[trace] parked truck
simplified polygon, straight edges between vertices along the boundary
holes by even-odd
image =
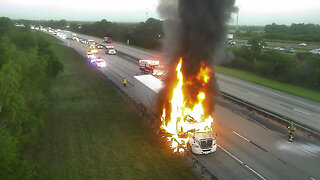
[[[163,85],[162,81],[151,75],[142,75],[138,76],[134,76],[133,84],[134,86],[134,95],[135,99],[139,101],[146,109],[153,113],[156,113],[155,107],[157,107],[157,99],[159,92],[163,87]],[[216,146],[216,141],[213,135],[213,132],[188,132],[188,134],[187,134],[189,138],[187,145],[187,149],[193,153],[198,154],[208,154],[213,152],[216,151],[217,145]]]

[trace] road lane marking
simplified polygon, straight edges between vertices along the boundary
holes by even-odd
[[[268,151],[257,144],[251,141],[238,133],[234,131],[233,132],[233,133],[245,140],[253,145],[266,152],[268,152]]]
[[[247,167],[249,169],[255,174],[262,179],[265,180],[265,178],[258,173],[257,172],[247,165],[244,166]]]
[[[294,110],[307,115],[311,116],[311,114],[298,109],[294,108],[293,107]]]
[[[286,97],[282,95],[272,92],[268,91],[270,90],[265,90],[261,88],[253,86],[253,85],[248,84],[244,82],[236,81],[239,83],[245,86],[248,86],[255,89],[259,90],[263,92],[277,96],[294,102],[298,104],[300,104],[311,107],[315,109],[316,109],[320,110],[320,108],[316,106],[312,105],[302,102],[296,100],[288,97]],[[221,78],[228,79],[228,78],[232,80],[230,81],[234,81],[236,80],[233,80],[237,78],[224,77],[222,77],[226,75],[221,75],[217,74],[217,77],[221,76],[219,77]],[[268,88],[271,89],[273,88]]]
[[[245,167],[250,171],[260,178],[264,180],[266,180],[265,178],[249,166],[243,162],[231,153],[224,148],[222,146],[218,145],[219,148],[223,150],[223,151],[229,155],[239,163]]]
[[[250,140],[249,140],[241,135],[234,131],[232,131],[233,133],[245,140],[250,143]]]
[[[311,116],[311,114],[298,109],[288,106],[289,105],[279,104],[290,109],[292,109],[298,112]]]
[[[230,115],[235,117],[233,118],[237,118],[244,122],[245,122],[254,126],[258,128],[263,130],[267,133],[275,138],[276,138],[291,145],[312,156],[320,159],[320,156],[317,155],[291,142],[289,142],[281,137],[279,134],[273,133],[275,132],[268,130],[270,129],[266,129],[255,123],[242,117],[243,118],[239,118],[234,114],[232,112]],[[221,109],[225,111],[226,112],[231,112],[226,109],[221,107]]]
[[[240,164],[244,164],[242,161],[228,151],[219,145],[217,146],[220,148],[234,159],[240,163]]]
[[[260,96],[254,93],[250,92],[248,93],[254,96],[258,97]]]

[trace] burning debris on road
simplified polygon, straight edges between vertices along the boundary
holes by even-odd
[[[165,19],[164,28],[165,33],[164,52],[165,57],[170,63],[169,67],[171,68],[165,82],[165,86],[160,95],[159,105],[161,110],[158,115],[161,116],[161,129],[165,130],[169,135],[167,138],[175,152],[182,152],[187,146],[189,139],[194,137],[194,133],[206,132],[211,133],[213,124],[214,101],[214,97],[217,93],[218,89],[213,69],[215,53],[222,47],[226,32],[226,22],[230,19],[231,12],[235,10],[235,0],[161,0],[158,9],[161,17]]]

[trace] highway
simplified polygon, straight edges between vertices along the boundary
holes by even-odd
[[[240,99],[241,99],[270,111],[291,119],[300,124],[320,132],[320,103],[315,102],[302,98],[285,93],[269,88],[234,78],[221,74],[217,73],[217,79],[220,91],[230,94]],[[122,52],[125,52],[135,57],[142,59],[147,59],[151,57],[161,57],[161,54],[157,54],[143,51],[135,48],[118,43],[113,43],[116,49]],[[89,39],[93,39],[98,42],[102,43],[102,39],[84,35],[80,35],[83,37]]]
[[[217,138],[218,148],[216,152],[208,155],[197,155],[198,159],[215,174],[218,179],[315,179],[320,179],[320,146],[297,141],[290,143],[284,139],[282,135],[268,130],[222,106],[216,104],[214,131],[218,134]],[[131,84],[133,76],[141,74],[135,61],[127,59],[114,55],[106,55],[103,50],[99,50],[99,56],[106,60],[108,66],[101,71],[132,98],[133,96],[133,84]],[[225,90],[231,89],[248,88],[252,84],[221,75],[219,75],[219,86]],[[272,90],[260,89],[262,87],[257,86],[249,88],[244,94],[251,92],[263,97],[257,97],[260,99],[266,99],[270,96],[281,102],[282,94],[270,95],[270,91],[274,93]],[[88,46],[79,42],[67,40],[63,40],[64,44],[74,49],[85,57]],[[141,50],[136,49],[119,44],[114,44],[116,48],[125,52],[138,55]],[[314,108],[315,112],[319,112],[319,106],[306,100],[301,102],[308,104],[300,107],[306,106],[310,109]],[[126,77],[129,82],[125,89],[122,85],[122,77]],[[291,100],[289,95],[284,97],[290,103],[299,102],[299,99]],[[139,56],[159,56],[153,55],[147,52],[142,52]],[[86,38],[95,39],[98,43],[103,40],[86,36]],[[257,98],[254,94],[252,98]],[[306,146],[313,147],[308,149]],[[79,37],[85,37],[83,34]],[[231,84],[234,86],[227,86]],[[272,106],[272,103],[268,103]]]
[[[288,47],[297,48],[313,49],[315,49],[320,48],[320,46],[308,45],[307,43],[307,46],[303,47],[304,46],[299,46],[299,44],[284,43],[274,42],[266,42],[267,45],[270,46]],[[244,44],[247,43],[247,40],[235,39],[234,40],[234,41],[240,43]]]

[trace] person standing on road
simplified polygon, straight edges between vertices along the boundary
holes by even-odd
[[[293,123],[292,121],[289,127],[288,125],[288,131],[289,129],[288,133],[289,131],[289,141],[292,142],[293,140],[293,134],[295,130],[295,128]]]
[[[123,79],[123,84],[125,88],[126,86],[127,81],[125,77]]]

